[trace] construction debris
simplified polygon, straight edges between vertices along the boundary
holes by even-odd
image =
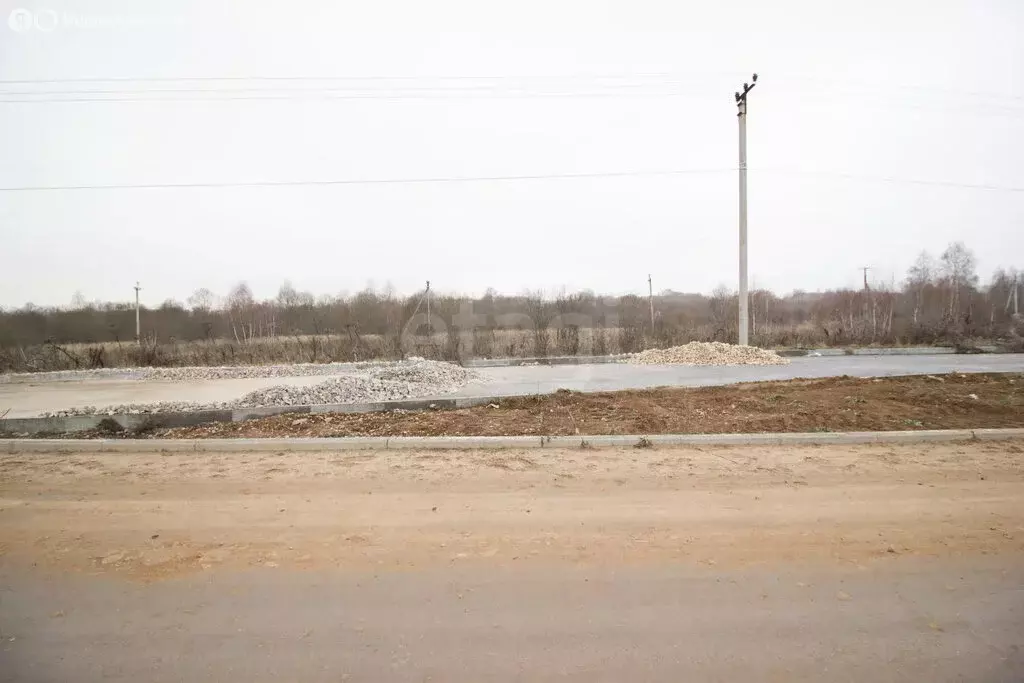
[[[719,342],[691,342],[685,345],[662,349],[650,349],[629,356],[625,362],[644,365],[666,364],[704,366],[735,365],[756,365],[760,366],[777,365],[786,365],[790,363],[789,359],[780,356],[773,351],[756,347],[735,345]]]

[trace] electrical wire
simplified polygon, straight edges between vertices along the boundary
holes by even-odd
[[[347,81],[351,82],[382,81],[479,81],[483,80],[500,81],[516,80],[521,81],[531,80],[536,81],[583,80],[652,78],[675,78],[686,77],[690,80],[699,75],[675,72],[637,72],[616,74],[606,73],[550,75],[442,75],[426,76],[422,75],[408,76],[380,75],[330,76],[293,75],[285,76],[195,76],[173,77],[109,77],[105,78],[89,77],[61,79],[0,79],[0,85],[10,85],[76,83],[108,83],[127,82],[131,83],[204,82],[222,81],[227,82],[253,81],[282,82],[311,81]],[[736,74],[699,74],[704,77],[709,75],[732,76]]]
[[[370,185],[399,184],[426,184],[488,182],[630,177],[722,173],[736,170],[729,168],[714,169],[680,169],[670,170],[540,174],[518,175],[431,177],[383,179],[347,179],[325,180],[279,181],[200,182],[190,183],[153,183],[133,184],[38,186],[0,187],[1,192],[69,191],[92,190],[182,189],[305,186]]]
[[[1024,187],[1005,186],[981,183],[967,183],[952,181],[904,178],[889,176],[878,176],[823,170],[806,170],[775,168],[765,167],[767,168],[751,168],[750,172],[756,172],[775,174],[833,178],[877,182],[972,189],[1009,192],[1024,192]]]
[[[493,91],[502,87],[489,84],[473,84],[459,87],[447,87],[435,86],[423,87],[407,86],[380,88],[330,87],[320,87],[255,88],[249,87],[215,88],[166,88],[128,89],[124,88],[110,89],[37,90],[4,91],[0,90],[0,95],[9,96],[112,94],[191,93],[245,93],[249,92],[264,93],[270,92],[293,93],[316,92],[342,92],[351,91],[372,93],[393,91],[426,92],[449,90],[455,92]],[[637,82],[635,83],[613,83],[596,86],[603,88],[635,88],[659,86],[672,82]],[[510,88],[514,91],[528,91],[528,88]]]
[[[560,92],[538,93],[472,93],[403,94],[388,95],[370,94],[350,95],[346,94],[336,95],[321,93],[304,93],[299,96],[281,95],[249,95],[237,96],[229,95],[209,97],[76,97],[3,99],[0,92],[0,104],[48,104],[94,102],[170,102],[273,101],[331,100],[411,100],[434,101],[457,99],[484,100],[490,99],[579,98],[585,99],[604,98],[679,97],[693,99],[715,99],[725,101],[730,98],[705,96],[682,92],[628,92]]]
[[[728,173],[735,172],[737,168],[719,168],[715,169],[683,169],[640,171],[625,171],[515,175],[431,177],[380,179],[348,179],[172,183],[66,185],[0,187],[0,192],[81,191],[120,190],[232,188],[263,187],[417,184],[431,184],[576,179],[633,177]],[[755,174],[760,173],[846,179],[852,180],[1010,192],[1024,192],[1024,187],[1005,186],[991,184],[879,176],[822,170],[808,170],[754,167],[748,171]]]
[[[513,75],[507,74],[485,75],[362,75],[340,76],[335,75],[229,76],[110,77],[88,77],[25,79],[0,79],[0,85],[70,84],[83,83],[117,83],[266,82],[394,82],[493,81],[497,82],[518,81],[555,81],[660,79],[667,82],[680,83],[704,80],[710,77],[732,78],[737,75],[746,76],[737,72],[683,72],[663,71],[658,72],[608,73],[585,73],[554,75]],[[829,89],[868,90],[905,94],[910,91],[922,94],[1024,101],[1024,95],[1001,92],[966,90],[914,84],[883,84],[845,76],[839,80],[832,77],[824,78],[783,72],[767,75],[772,81],[782,84],[787,82],[825,86]]]

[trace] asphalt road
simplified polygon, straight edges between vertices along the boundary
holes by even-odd
[[[523,395],[553,392],[561,388],[583,391],[604,391],[665,386],[706,386],[741,382],[849,375],[863,377],[958,372],[1024,372],[1024,354],[985,355],[835,356],[793,358],[791,364],[784,366],[649,366],[613,363],[605,364],[476,368],[484,380],[470,385],[451,396]],[[80,407],[168,401],[213,402],[232,400],[254,390],[280,384],[312,384],[324,379],[319,377],[240,379],[180,382],[106,379],[75,381],[0,383],[0,413],[8,409],[10,418],[32,417],[44,412]]]
[[[896,561],[882,568],[729,571],[622,568],[612,572],[566,568],[520,572],[447,570],[411,573],[364,573],[257,571],[196,577],[147,585],[100,578],[2,575],[0,680],[21,682],[164,681],[374,681],[666,681],[973,681],[991,683],[1024,680],[1024,596],[1020,559],[945,563]]]

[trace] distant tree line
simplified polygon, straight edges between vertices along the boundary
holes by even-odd
[[[1024,278],[1017,269],[998,269],[987,284],[980,284],[973,252],[957,241],[936,258],[923,251],[899,286],[872,285],[865,289],[849,289],[810,293],[798,291],[783,297],[761,288],[750,293],[752,343],[763,346],[809,346],[863,344],[954,344],[971,338],[1020,342],[1019,298],[1024,297]],[[208,289],[197,289],[184,304],[169,300],[157,308],[142,308],[142,341],[152,344],[221,340],[240,346],[268,339],[331,335],[356,339],[370,335],[396,339],[402,334],[427,334],[425,292],[404,298],[388,291],[365,290],[350,296],[314,296],[285,282],[274,299],[258,300],[244,281],[220,298]],[[615,328],[627,336],[618,338],[626,352],[644,346],[677,344],[692,340],[736,341],[738,300],[735,293],[721,286],[709,296],[665,291],[655,297],[655,319],[652,327],[647,296],[604,297],[588,291],[547,296],[532,292],[508,297],[489,290],[482,298],[430,295],[432,331],[458,332],[472,326],[476,331],[525,330],[534,333],[551,328]],[[77,294],[68,308],[41,308],[29,304],[17,310],[0,311],[0,349],[21,349],[44,345],[132,343],[135,335],[135,305],[127,303],[90,304]],[[571,342],[549,350],[545,345],[540,351],[572,352]]]

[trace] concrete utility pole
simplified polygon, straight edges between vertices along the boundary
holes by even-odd
[[[1019,275],[1016,275],[1013,282],[1012,294],[1013,308],[1013,315],[1019,315],[1018,301]],[[1009,297],[1007,303],[1007,308],[1009,308]]]
[[[650,273],[648,277],[649,291],[649,297],[650,313],[652,334],[654,330],[655,320],[655,316],[653,298],[653,291],[652,278]]]
[[[140,316],[139,293],[141,288],[138,281],[134,287],[135,291],[135,320],[136,324],[135,339],[136,343],[140,342],[141,337],[140,330]]]
[[[426,308],[428,331],[428,339],[432,338],[432,327],[430,315],[430,282],[428,279],[426,282],[426,289],[425,293],[426,303]]]
[[[869,291],[869,286],[867,276],[867,272],[872,268],[869,266],[865,267],[859,267],[863,272],[863,287],[864,291]]]
[[[738,110],[739,138],[739,322],[739,335],[738,344],[743,345],[749,345],[749,333],[747,273],[747,156],[746,147],[746,128],[747,98],[748,94],[756,84],[758,74],[754,73],[752,77],[752,83],[744,83],[742,92],[736,91],[735,98]]]

